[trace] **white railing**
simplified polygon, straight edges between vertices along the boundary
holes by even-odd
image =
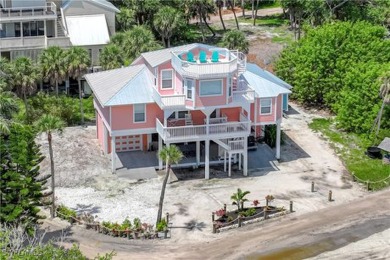
[[[71,46],[70,38],[66,36],[64,37],[47,37],[46,40],[46,45],[49,46],[53,46],[66,47]]]
[[[179,72],[182,76],[186,76],[199,79],[200,78],[209,78],[214,76],[227,74],[232,73],[237,70],[237,57],[232,55],[231,59],[227,59],[216,62],[205,62],[207,63],[190,62],[180,59],[176,53],[172,52],[172,65],[175,70]]]
[[[49,2],[44,6],[25,7],[9,8],[2,8],[0,13],[0,17],[3,19],[10,18],[17,18],[15,17],[25,18],[23,17],[29,18],[39,16],[50,16],[57,17],[57,8],[54,2]]]
[[[255,91],[251,89],[247,89],[249,90],[235,91],[233,91],[233,100],[236,101],[241,102],[243,97],[245,99],[248,101],[253,102],[255,97]]]
[[[154,87],[153,89],[153,97],[156,102],[162,109],[165,108],[174,108],[181,107],[185,106],[185,96],[184,94],[166,95],[160,95],[160,94]]]
[[[212,118],[209,119],[209,124],[215,124],[226,123],[227,121],[227,117],[225,116],[222,117]],[[206,124],[207,123],[207,119],[204,119],[204,123]]]
[[[27,37],[1,38],[0,41],[0,46],[2,49],[9,48],[28,47],[45,47],[46,45],[46,37],[44,36],[36,36],[32,37]]]
[[[219,124],[199,125],[184,126],[172,127],[166,127],[156,118],[156,130],[165,141],[171,141],[186,140],[209,137],[210,138],[216,138],[220,139],[225,137],[228,138],[237,137],[251,133],[250,132],[250,121],[247,120],[246,117],[241,117],[246,121],[236,122],[228,122]]]
[[[243,150],[245,146],[244,145],[245,139],[240,139],[242,140],[236,140],[228,141],[228,144],[230,148],[230,150],[234,151],[237,150]]]

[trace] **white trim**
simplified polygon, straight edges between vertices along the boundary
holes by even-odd
[[[260,105],[259,109],[260,115],[271,115],[273,111],[272,107],[273,103],[273,99],[272,97],[270,98],[260,98]],[[262,113],[261,108],[262,110],[262,103],[261,101],[264,100],[269,100],[271,101],[270,108],[270,112],[268,113]],[[276,118],[275,119],[276,121]]]
[[[155,126],[154,128],[146,128],[134,129],[120,130],[116,130],[112,131],[111,136],[114,137],[118,136],[133,135],[148,134],[157,133]]]
[[[133,123],[137,124],[140,123],[145,123],[147,118],[146,109],[146,104],[137,104],[133,104]],[[143,105],[144,109],[144,121],[135,121],[135,107],[136,105],[139,106],[139,105]]]
[[[222,96],[224,95],[223,80],[224,79],[211,79],[207,80],[199,80],[199,97],[209,97]],[[206,95],[202,95],[201,92],[201,83],[206,81],[220,81],[221,83],[221,94]]]
[[[278,106],[278,95],[275,99],[275,108],[274,119],[276,122],[277,118],[277,114],[278,110],[277,112]]]
[[[194,102],[195,98],[195,94],[196,82],[194,79],[188,78],[184,78],[185,85],[184,86],[184,93],[183,93],[185,96],[186,100],[189,100]],[[191,81],[192,83],[192,89],[191,94],[192,92],[192,96],[191,98],[187,98],[187,90],[188,84],[187,86],[187,81]]]
[[[161,69],[160,74],[160,88],[161,90],[165,90],[174,89],[174,75],[173,71],[175,70],[171,69]],[[170,71],[172,76],[171,80],[172,82],[172,86],[169,88],[163,88],[162,83],[162,73],[165,71]]]

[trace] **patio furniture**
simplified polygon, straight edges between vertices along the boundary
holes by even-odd
[[[188,62],[192,62],[195,63],[196,62],[194,58],[194,56],[192,52],[188,52],[187,55],[187,60]]]
[[[207,61],[207,55],[205,51],[200,51],[199,58],[200,63],[206,63]]]
[[[211,62],[219,62],[219,55],[218,51],[213,51],[212,54],[211,58]]]

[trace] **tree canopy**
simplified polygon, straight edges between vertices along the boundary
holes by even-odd
[[[284,50],[276,64],[276,71],[279,76],[294,86],[292,97],[306,105],[313,105],[327,107],[337,114],[340,126],[347,130],[361,132],[368,131],[372,125],[380,107],[381,101],[379,90],[381,84],[378,79],[384,73],[390,69],[390,41],[386,39],[386,30],[382,27],[362,21],[358,22],[338,22],[307,30],[304,38],[288,47]]]

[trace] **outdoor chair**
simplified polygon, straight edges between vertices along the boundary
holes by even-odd
[[[188,52],[187,55],[187,61],[190,62],[196,62],[194,58],[194,56],[192,52]]]
[[[218,51],[213,51],[212,54],[211,58],[211,62],[218,62],[219,60],[219,55]]]
[[[200,63],[206,63],[207,61],[207,55],[205,51],[200,51],[199,58]]]

